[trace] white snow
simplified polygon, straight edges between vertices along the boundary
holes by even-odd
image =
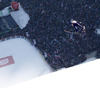
[[[28,22],[30,19],[29,15],[27,14],[21,6],[19,3],[19,9],[20,10],[16,11],[10,13],[13,18],[17,24],[18,24],[21,29],[23,29],[25,27],[27,27],[25,26],[29,23]]]
[[[100,28],[96,29],[96,33],[99,34],[100,34],[100,29],[98,29]]]
[[[100,88],[100,69],[99,71],[100,65],[100,59],[93,61],[92,62],[79,65],[75,66],[71,68],[64,69],[53,73],[51,74],[45,75],[41,77],[27,81],[17,85],[15,85],[11,87],[8,88]]]
[[[13,64],[3,67],[0,68],[0,88],[8,88],[6,87],[11,86],[24,81],[30,79],[46,74],[52,72],[52,71],[49,66],[40,54],[35,47],[30,44],[27,40],[20,38],[14,38],[16,39],[5,40],[7,41],[0,42],[0,59],[8,56],[12,56],[14,60],[15,64]]]
[[[34,38],[33,41],[34,45],[36,45],[36,40]]]
[[[91,61],[96,60],[96,57],[95,56],[97,52],[95,51],[89,54],[86,54],[87,59],[88,58],[84,63],[87,62]]]

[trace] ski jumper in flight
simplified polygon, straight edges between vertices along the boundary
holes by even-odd
[[[85,33],[85,26],[80,25],[77,21],[73,20],[71,20],[71,23],[74,28],[75,28],[76,32],[80,31],[81,28]]]

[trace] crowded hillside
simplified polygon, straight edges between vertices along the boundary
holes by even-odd
[[[26,27],[25,28],[21,30],[22,29],[13,30],[7,33],[0,35],[0,39],[1,39],[12,36],[24,36],[30,40],[32,44],[36,46],[41,52],[44,55],[45,59],[54,70],[57,70],[62,68],[63,67],[67,68],[68,67],[81,63],[87,60],[86,54],[90,54],[91,52],[96,51],[97,52],[96,57],[99,58],[100,58],[100,46],[99,48],[100,40],[100,35],[98,34],[96,34],[96,28],[99,28],[100,26],[100,0],[15,0],[19,2],[20,2],[25,11],[29,14],[30,18],[30,20]],[[75,33],[75,28],[71,25],[70,20],[72,19],[77,20],[80,24],[85,26],[85,31],[81,30],[77,33]],[[9,5],[10,4],[10,0],[4,0],[3,5],[2,3],[2,8]]]

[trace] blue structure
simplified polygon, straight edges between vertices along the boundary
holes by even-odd
[[[0,34],[7,32],[8,32],[13,29],[19,28],[19,27],[12,17],[11,16],[10,14],[9,16],[7,16],[0,18]]]

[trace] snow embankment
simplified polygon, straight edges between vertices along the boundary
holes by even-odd
[[[100,69],[99,71],[100,63],[100,59],[97,60],[89,62],[91,63],[86,63],[75,66],[74,67],[65,69],[55,72],[51,74],[46,75],[38,78],[27,81],[13,86],[8,88],[100,88]]]
[[[0,42],[0,87],[3,88],[7,88],[7,87],[15,84],[18,83],[25,81],[29,79],[32,79],[39,76],[52,72],[52,71],[49,66],[45,61],[43,58],[34,46],[31,45],[27,40],[19,38],[14,38],[16,39],[5,40],[7,41]]]

